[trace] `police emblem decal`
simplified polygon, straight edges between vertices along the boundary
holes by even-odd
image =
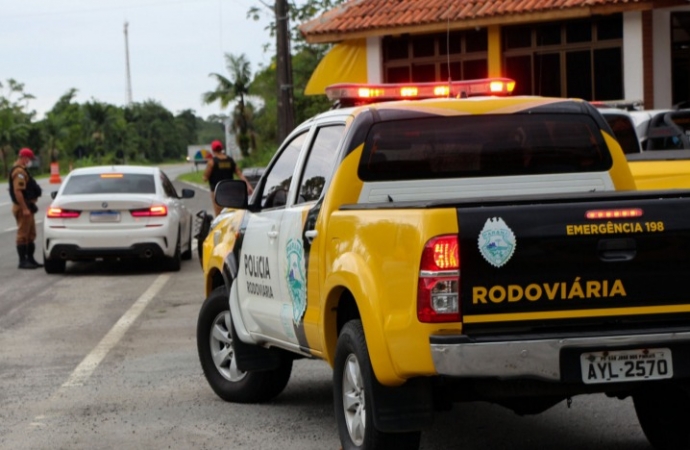
[[[480,232],[478,239],[478,247],[481,254],[488,263],[498,268],[502,267],[510,260],[513,255],[517,245],[515,235],[501,217],[496,218],[489,218]]]
[[[303,244],[301,240],[297,239],[290,239],[287,244],[286,249],[287,268],[286,279],[290,296],[292,301],[293,311],[293,321],[296,325],[301,321],[306,310],[306,278],[305,273]]]

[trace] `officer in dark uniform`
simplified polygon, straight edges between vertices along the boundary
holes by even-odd
[[[223,151],[223,146],[220,141],[216,140],[210,145],[214,156],[208,162],[203,177],[204,181],[208,181],[210,188],[212,201],[216,217],[220,214],[222,207],[215,203],[214,192],[217,183],[223,180],[230,179],[235,175],[246,183],[249,195],[254,191],[249,181],[244,176],[239,168],[233,158],[227,155]]]
[[[36,229],[34,215],[38,210],[36,202],[42,190],[26,169],[35,156],[32,150],[28,148],[22,148],[19,152],[17,160],[11,168],[9,176],[9,192],[13,203],[12,210],[18,227],[16,239],[16,245],[19,258],[19,269],[34,269],[44,266],[34,260]]]

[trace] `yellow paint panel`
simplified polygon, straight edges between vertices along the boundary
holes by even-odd
[[[657,160],[655,161],[633,161],[629,162],[630,169],[635,180],[638,189],[643,190],[686,189],[690,188],[690,160]]]

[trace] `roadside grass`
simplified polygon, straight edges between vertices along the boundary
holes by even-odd
[[[177,178],[179,180],[197,184],[205,184],[203,177],[203,173],[202,169],[197,171],[193,171],[179,175]]]

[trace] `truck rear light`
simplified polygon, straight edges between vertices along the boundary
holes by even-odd
[[[153,206],[149,208],[143,209],[131,210],[130,212],[133,217],[162,217],[167,216],[168,210],[165,205],[156,205],[158,206]]]
[[[60,208],[54,207],[50,207],[47,212],[47,217],[50,218],[61,219],[74,218],[78,218],[80,215],[80,211],[72,210],[64,210]]]
[[[425,323],[454,322],[460,321],[461,316],[460,309],[459,286],[460,282],[459,245],[457,236],[453,235],[436,236],[428,241],[424,248],[421,259],[418,284],[417,312],[419,321]]]
[[[586,219],[610,219],[631,218],[642,217],[643,213],[643,210],[639,208],[631,208],[629,209],[618,209],[596,210],[590,210],[586,212]]]

